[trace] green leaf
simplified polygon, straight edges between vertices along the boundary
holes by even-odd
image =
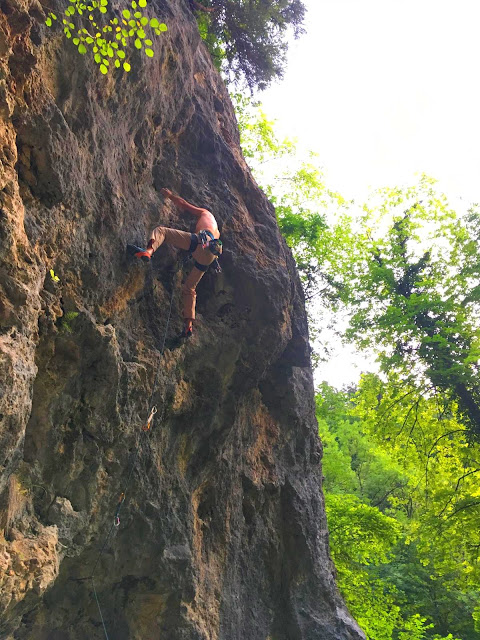
[[[158,28],[159,26],[159,22],[157,18],[152,18],[150,21],[150,26],[153,28]]]
[[[122,12],[123,17],[128,20],[130,18],[131,14],[129,10],[125,9]]]
[[[78,50],[81,55],[84,55],[87,51],[87,50],[83,43],[82,43],[78,46]]]
[[[131,69],[131,67],[129,63],[128,62],[124,62],[123,65],[124,70],[127,72],[129,72]]]
[[[138,11],[134,13],[134,16],[136,19],[140,19],[142,16],[141,12]]]
[[[134,44],[137,49],[141,49],[142,48],[142,44],[140,39],[136,38],[138,39],[135,39]]]
[[[101,7],[100,6],[99,11],[103,14],[107,13],[107,8],[105,7]]]
[[[149,20],[145,16],[141,18],[140,22],[142,26],[144,26],[148,25]]]
[[[93,38],[89,36],[89,37],[86,38],[86,42],[89,44],[93,43],[94,41],[94,39]]]
[[[116,52],[118,57],[121,59],[124,59],[125,57],[125,52],[121,49]]]
[[[52,27],[52,19],[49,17],[47,17],[47,19],[45,21],[46,26],[50,27],[51,25]]]
[[[137,2],[134,0],[132,0],[132,1],[131,5],[133,9],[136,9],[137,7]]]
[[[100,70],[102,74],[106,74],[108,73],[108,69],[105,65],[101,64],[100,66]]]
[[[145,42],[146,45],[151,46],[153,44],[152,40],[148,39],[146,39]]]
[[[145,8],[147,5],[147,4],[146,0],[139,0],[139,5],[141,8]]]
[[[108,5],[108,0],[100,0],[100,6],[105,7]]]
[[[119,60],[115,60],[115,64],[114,62],[116,68],[120,68],[121,64]]]
[[[74,38],[73,39],[73,43],[74,45],[78,45],[80,43],[80,39],[76,37]]]
[[[167,25],[165,23],[161,23],[159,26],[159,30],[162,32],[166,32],[168,29]]]
[[[100,64],[101,62],[101,58],[100,54],[96,53],[98,54],[95,54],[94,59],[97,64]]]
[[[145,54],[149,57],[153,57],[154,55],[154,51],[152,49],[146,48],[145,50]]]
[[[50,14],[50,15],[53,20],[57,20],[57,16],[55,14],[51,13]]]
[[[137,33],[138,38],[143,39],[144,39],[146,35],[143,29],[139,29],[138,28]]]

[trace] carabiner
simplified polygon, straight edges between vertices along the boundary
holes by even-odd
[[[151,410],[145,425],[143,425],[142,430],[146,432],[150,430],[151,428],[151,424],[153,420],[154,415],[157,413],[157,407],[154,405]]]

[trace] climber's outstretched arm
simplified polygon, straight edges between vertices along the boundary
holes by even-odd
[[[176,205],[185,209],[194,215],[199,217],[208,210],[197,207],[189,203],[182,198],[174,194],[168,189],[163,188],[159,191],[165,197],[173,201]]]

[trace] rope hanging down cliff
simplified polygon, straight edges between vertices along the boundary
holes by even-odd
[[[95,584],[95,577],[98,564],[106,548],[114,529],[120,525],[120,513],[125,502],[127,491],[131,483],[133,473],[140,449],[139,442],[137,442],[134,455],[130,463],[130,467],[123,490],[120,494],[114,516],[110,527],[96,558],[91,575],[80,580],[91,580],[92,589],[102,624],[106,640],[110,640],[107,630]],[[165,331],[162,345],[158,361],[154,382],[148,404],[149,408],[148,416],[142,428],[145,437],[150,432],[154,415],[157,413],[157,406],[152,404],[158,385],[161,362],[165,347],[170,321],[175,288],[172,283],[172,289]]]

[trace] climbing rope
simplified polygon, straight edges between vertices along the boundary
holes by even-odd
[[[106,640],[110,640],[103,615],[94,580],[98,564],[107,546],[109,540],[115,528],[119,527],[120,523],[120,513],[125,501],[128,489],[131,483],[140,447],[138,442],[137,444],[134,455],[130,463],[130,469],[122,492],[120,493],[112,523],[104,540],[103,544],[98,553],[93,568],[92,575],[85,579],[90,579],[95,599],[102,624]],[[142,432],[146,435],[150,432],[154,415],[157,413],[157,407],[152,405],[153,399],[158,387],[160,368],[166,342],[171,315],[175,288],[172,283],[172,290],[163,342],[161,348],[153,386],[149,401],[149,411],[148,416],[142,428]]]

